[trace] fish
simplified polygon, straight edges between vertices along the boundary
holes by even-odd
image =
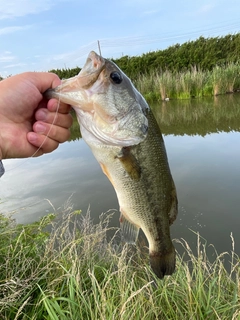
[[[55,98],[72,106],[76,113],[82,137],[91,149],[93,154],[99,163],[103,172],[108,178],[115,190],[118,199],[120,214],[120,225],[124,240],[129,243],[136,243],[141,228],[148,241],[150,266],[157,277],[161,279],[166,275],[171,275],[175,271],[176,259],[176,252],[171,239],[170,226],[176,218],[178,209],[177,193],[170,169],[164,141],[159,127],[151,109],[144,98],[131,81],[116,64],[91,51],[88,56],[85,64],[77,76],[62,81],[61,85],[53,89],[49,89],[44,93],[47,98]]]

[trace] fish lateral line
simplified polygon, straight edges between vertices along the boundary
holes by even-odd
[[[157,277],[162,278],[173,273],[175,268],[176,253],[170,237],[170,226],[177,217],[177,194],[168,163],[167,155],[161,131],[152,111],[143,97],[133,85],[130,79],[112,62],[101,57],[94,52],[90,52],[85,65],[77,77],[64,81],[61,86],[51,90],[48,96],[57,98],[72,105],[77,114],[77,118],[80,125],[83,138],[92,150],[103,171],[115,189],[120,207],[120,223],[123,241],[136,244],[140,227],[147,238],[149,246],[149,252],[150,264]],[[90,107],[89,102],[93,102],[93,108]]]

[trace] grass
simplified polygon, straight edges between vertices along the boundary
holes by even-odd
[[[0,319],[57,319],[92,319],[148,319],[240,319],[240,273],[239,269],[240,259],[234,252],[234,240],[232,239],[233,249],[231,253],[216,254],[210,263],[206,252],[208,247],[205,241],[196,233],[197,251],[195,255],[185,240],[175,240],[176,244],[184,249],[184,255],[178,255],[176,272],[171,276],[161,280],[156,278],[149,267],[146,250],[142,250],[140,245],[133,247],[117,242],[118,230],[111,240],[107,242],[108,223],[112,213],[101,215],[98,225],[93,225],[88,212],[85,217],[78,211],[73,211],[70,207],[65,209],[61,222],[53,215],[48,215],[36,223],[28,225],[16,225],[11,219],[0,216]],[[224,260],[230,260],[231,267],[228,273],[224,266]],[[46,233],[46,227],[51,224],[51,231]]]
[[[149,102],[156,101],[156,99],[162,100],[171,99],[186,99],[195,98],[218,95],[220,94],[231,93],[240,89],[240,63],[230,63],[225,66],[215,66],[212,71],[203,71],[195,66],[194,66],[189,70],[181,72],[176,72],[164,71],[166,72],[156,71],[147,75],[139,75],[138,79],[136,79],[135,84],[138,89],[145,97]]]

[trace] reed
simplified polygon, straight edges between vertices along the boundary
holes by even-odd
[[[139,75],[139,76],[134,82],[134,84],[138,89],[141,93],[144,92],[145,98],[149,101],[156,101],[160,99],[161,98],[160,96],[161,92],[159,92],[158,87],[158,75],[155,73],[151,73],[149,74],[145,74]]]
[[[178,255],[176,272],[171,276],[161,280],[157,279],[149,267],[147,254],[139,246],[135,247],[119,244],[116,240],[118,232],[111,240],[107,241],[108,224],[112,213],[101,215],[98,225],[93,225],[89,213],[85,216],[69,207],[65,209],[61,222],[57,221],[53,214],[45,217],[35,224],[25,225],[15,225],[13,221],[2,216],[0,220],[0,263],[0,318],[9,320],[14,319],[115,319],[234,319],[240,319],[240,292],[239,271],[240,259],[234,252],[234,240],[232,239],[233,248],[232,253],[214,253],[215,257],[210,263],[207,255],[208,245],[197,233],[197,254],[184,239],[175,240],[175,245],[183,248],[184,252],[183,256]],[[223,264],[226,259],[230,260],[231,267],[228,273]],[[46,227],[51,223],[51,231],[46,233]]]
[[[169,99],[170,96],[174,97],[175,91],[174,89],[176,85],[176,81],[172,73],[167,71],[161,74],[162,75],[157,76],[157,85],[159,92],[160,90],[161,99],[164,100]]]
[[[192,85],[193,79],[192,75],[190,71],[186,71],[188,72],[180,73],[179,74],[177,84],[179,85],[176,87],[177,91],[177,98],[180,99],[187,99],[191,98]]]
[[[148,74],[149,75],[142,75],[137,78],[135,83],[140,92],[145,96],[147,100],[152,100],[154,98],[163,100],[170,99],[188,99],[193,97],[198,98],[198,97],[211,96],[228,93],[240,90],[240,67],[239,63],[230,63],[225,66],[217,66],[211,71],[204,71],[195,66],[194,66],[189,70],[182,72],[172,72],[168,71],[162,72],[161,71]]]
[[[227,92],[231,93],[234,92],[235,88],[240,88],[239,83],[240,73],[240,69],[238,64],[229,63],[225,71],[226,75],[226,88]],[[237,84],[235,87],[236,80],[238,80]]]
[[[202,72],[200,68],[199,69],[196,65],[191,68],[190,75],[192,78],[191,93],[191,97],[197,97],[195,98],[203,97],[203,88],[205,84],[206,80],[205,73]]]

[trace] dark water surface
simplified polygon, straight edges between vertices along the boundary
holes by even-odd
[[[230,235],[232,233],[235,240],[235,252],[240,254],[240,108],[240,94],[235,94],[198,100],[174,101],[163,102],[152,106],[163,134],[173,177],[176,184],[179,202],[179,216],[171,228],[172,238],[183,238],[195,247],[196,241],[196,236],[194,232],[198,232],[209,244],[213,244],[219,253],[225,251],[230,251],[232,247]],[[98,215],[110,209],[116,209],[111,225],[119,227],[119,221],[118,205],[114,190],[108,180],[103,174],[99,166],[88,147],[82,139],[77,138],[78,125],[75,124],[71,141],[60,146],[55,152],[41,157],[24,160],[8,160],[4,161],[6,172],[0,182],[0,211],[4,213],[13,213],[18,223],[27,223],[32,222],[49,212],[61,211],[65,203],[70,197],[75,209],[82,209],[84,214],[90,205],[91,216],[98,221]]]

